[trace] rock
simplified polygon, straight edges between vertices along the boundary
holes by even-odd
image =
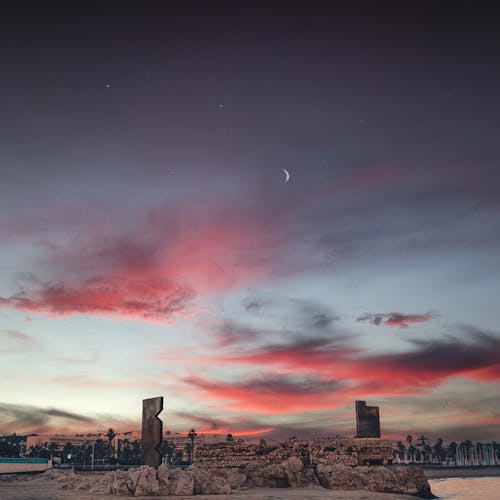
[[[64,473],[56,477],[56,481],[61,484],[62,489],[74,490],[78,489],[85,490],[86,488],[89,489],[91,485],[84,477],[76,473],[72,470],[62,472]]]
[[[174,469],[170,469],[165,465],[162,464],[158,469],[159,495],[172,496],[193,495],[195,481],[193,472],[190,470],[184,470],[176,468]]]
[[[307,484],[311,484],[312,474],[309,475],[305,473],[304,462],[297,456],[292,456],[281,464],[284,469],[286,477],[290,486],[293,487],[298,487],[303,486]]]
[[[70,489],[78,491],[86,491],[90,490],[93,486],[94,482],[92,478],[86,478],[79,476],[77,476],[76,480],[73,486],[72,486],[67,489]]]
[[[369,467],[352,467],[339,464],[333,465],[321,464],[317,466],[316,474],[321,485],[327,489],[348,490],[361,489],[373,491],[389,493],[406,494],[415,496],[426,499],[436,498],[432,493],[425,475],[421,469],[405,467],[399,467],[389,468],[381,466]]]
[[[42,474],[42,477],[52,480],[56,480],[64,475],[69,472],[73,472],[72,470],[66,471],[65,471],[58,469],[49,469]]]
[[[161,464],[158,469],[158,474],[157,472],[159,483],[159,491],[160,495],[170,495],[170,486],[171,482],[169,477],[170,475],[170,470],[166,464]]]
[[[231,490],[235,490],[242,489],[246,487],[248,477],[247,473],[243,470],[237,469],[223,469],[222,472],[224,475],[230,486]]]
[[[194,476],[194,495],[222,495],[230,493],[231,489],[229,481],[218,470],[199,468],[194,467],[191,470]]]
[[[100,479],[93,484],[89,490],[89,493],[98,494],[96,495],[101,495],[109,493],[110,491],[109,487],[110,477],[106,475],[103,475]]]
[[[159,482],[156,476],[156,469],[145,465],[135,469],[131,469],[122,475],[115,476],[115,480],[116,486],[123,492],[119,494],[131,494],[137,496],[154,496],[159,495]],[[126,485],[127,493],[125,493],[125,487]]]
[[[130,479],[129,473],[119,470],[112,472],[110,476],[106,475],[105,478],[106,480],[107,478],[108,492],[112,494],[123,495],[129,495],[134,492],[129,489],[128,483]]]
[[[139,470],[139,476],[136,483],[134,494],[136,496],[155,496],[159,495],[159,482],[156,476],[156,469],[152,467],[146,466],[142,466]]]
[[[286,473],[285,467],[281,464],[273,464],[252,471],[250,476],[252,485],[259,487],[284,488],[290,487],[290,483]]]
[[[395,467],[395,471],[399,479],[404,485],[405,493],[425,499],[429,499],[438,498],[433,494],[432,494],[430,486],[423,470],[418,468],[406,467]]]
[[[358,466],[341,464],[317,463],[313,466],[307,465],[307,456],[295,445],[292,451],[299,454],[290,456],[280,463],[259,462],[245,468],[216,468],[201,464],[194,465],[185,470],[178,468],[172,469],[163,464],[157,469],[146,466],[124,472],[119,470],[99,475],[88,475],[76,474],[73,470],[61,471],[49,471],[44,473],[44,477],[58,482],[63,489],[79,491],[88,491],[96,496],[107,493],[132,496],[158,496],[223,495],[235,490],[256,486],[277,488],[296,487],[318,484],[328,489],[345,490],[362,490],[411,495],[425,499],[436,498],[432,493],[425,475],[421,469],[410,467]]]
[[[171,478],[172,484],[171,495],[179,496],[186,495],[193,495],[194,491],[194,477],[192,472],[188,470],[181,470],[177,469],[172,471],[172,474],[168,477]]]

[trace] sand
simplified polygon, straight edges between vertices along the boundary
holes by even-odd
[[[500,477],[492,477],[485,476],[481,477],[452,478],[432,479],[429,481],[433,494],[444,500],[489,500],[500,499]]]
[[[5,500],[119,500],[134,498],[140,498],[144,500],[158,499],[211,500],[234,500],[238,499],[251,500],[274,500],[278,499],[297,500],[317,500],[321,499],[348,500],[415,500],[415,497],[404,495],[377,493],[363,490],[349,491],[328,490],[318,486],[311,486],[303,488],[291,489],[258,488],[223,496],[203,495],[175,497],[168,496],[152,497],[136,497],[112,495],[98,495],[70,490],[62,490],[57,482],[41,477],[27,480],[22,478],[9,481],[0,481],[0,499]]]

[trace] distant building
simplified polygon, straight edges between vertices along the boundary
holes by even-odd
[[[227,434],[209,434],[199,433],[194,438],[194,444],[197,445],[219,443],[224,443],[226,440]],[[186,442],[191,442],[190,438],[188,437],[187,433],[173,433],[168,431],[163,435],[163,439],[172,443],[178,448],[182,448]]]
[[[379,407],[375,406],[367,406],[365,401],[355,401],[356,413],[356,418],[357,438],[380,438],[381,436],[380,430]]]
[[[62,450],[67,443],[78,446],[90,445],[98,440],[101,440],[107,443],[109,438],[105,432],[97,432],[99,433],[75,434],[66,434],[34,435],[28,436],[26,444],[27,450],[38,445],[45,446],[55,445],[55,449]],[[116,434],[111,443],[116,450],[117,448],[118,439],[127,439],[131,441],[134,439],[140,438],[140,433],[130,431],[126,433],[116,433]]]

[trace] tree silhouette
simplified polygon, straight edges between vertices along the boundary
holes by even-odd
[[[167,441],[169,440],[163,440],[161,444],[159,449],[160,453],[163,457],[166,457],[166,462],[169,464],[173,463],[172,462],[172,458],[174,454],[175,448],[175,444],[172,442]]]
[[[194,441],[197,434],[195,430],[196,429],[191,428],[191,429],[188,433],[188,437],[191,441],[191,442],[194,446]]]
[[[399,456],[401,460],[404,460],[404,454],[406,450],[405,445],[400,441],[398,441],[397,446],[399,452]]]
[[[438,462],[442,462],[444,458],[444,454],[443,439],[439,437],[436,442],[434,446],[434,453],[438,461]]]
[[[186,442],[185,445],[185,450],[187,453],[189,462],[192,462],[193,456],[194,444],[191,442]]]
[[[111,444],[112,441],[116,435],[116,432],[111,428],[109,428],[106,435],[107,435],[109,444]]]

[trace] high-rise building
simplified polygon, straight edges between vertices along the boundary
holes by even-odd
[[[357,438],[380,438],[381,436],[380,430],[379,407],[375,406],[367,406],[365,401],[355,401],[356,413],[356,418]]]

